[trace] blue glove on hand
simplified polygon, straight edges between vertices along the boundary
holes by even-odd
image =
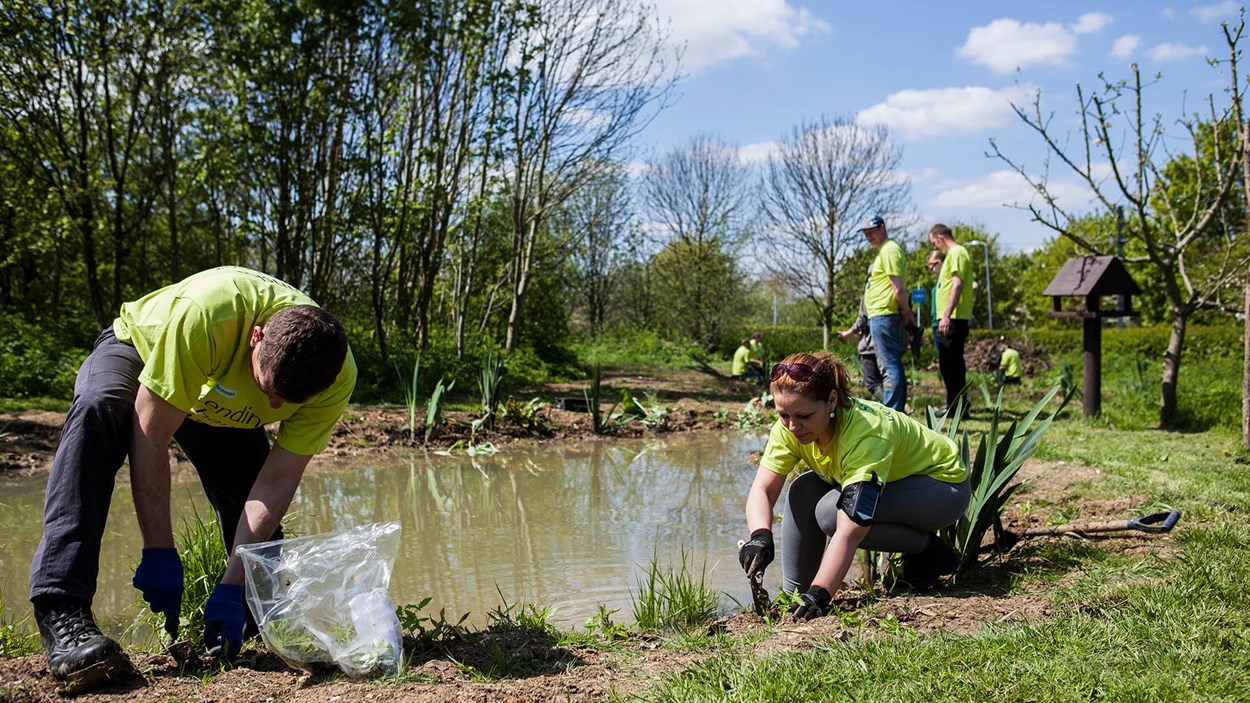
[[[204,641],[211,654],[224,654],[229,660],[237,655],[242,646],[244,623],[243,587],[239,585],[219,583],[205,604],[204,613]],[[216,652],[212,651],[220,647]]]
[[[153,612],[166,615],[166,631],[175,632],[179,618],[183,591],[183,567],[176,548],[143,548],[141,562],[136,570],[132,583],[135,588],[141,591],[143,599],[149,604]]]

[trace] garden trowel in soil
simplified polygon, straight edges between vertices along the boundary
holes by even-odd
[[[763,570],[748,575],[748,581],[751,592],[754,612],[763,617],[769,617],[772,613],[773,608],[769,594],[763,585]],[[738,545],[739,550],[745,544],[745,540],[739,540]]]

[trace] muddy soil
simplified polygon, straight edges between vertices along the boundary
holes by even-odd
[[[749,651],[725,641],[695,650],[672,650],[652,635],[640,634],[602,645],[559,645],[547,631],[527,630],[465,632],[437,643],[405,641],[412,662],[403,682],[354,681],[334,675],[312,675],[289,667],[258,643],[250,644],[233,667],[223,671],[199,661],[183,667],[167,653],[129,652],[135,672],[120,682],[75,696],[81,701],[395,701],[406,703],[445,701],[588,701],[645,690],[658,678],[710,657],[744,657],[810,648],[823,641],[895,636],[900,631],[972,633],[994,623],[1042,621],[1052,615],[1047,586],[1032,578],[1022,590],[1011,586],[1014,574],[1047,571],[1061,582],[1079,576],[1041,557],[1036,547],[1047,537],[1020,541],[1007,554],[996,554],[957,581],[928,592],[869,593],[857,587],[839,594],[839,606],[860,616],[797,622],[787,616],[771,623],[751,612],[741,612],[708,625],[711,630],[736,635],[762,630],[767,636]],[[616,436],[723,430],[737,426],[739,414],[760,388],[687,370],[665,377],[619,374],[603,380],[616,398],[623,389],[641,399],[648,390],[670,410],[663,420],[650,427],[636,420],[611,429]],[[523,390],[494,428],[471,432],[471,416],[451,412],[446,426],[429,444],[446,447],[458,441],[489,442],[506,450],[508,444],[581,440],[594,435],[586,411],[572,408],[583,397],[580,384],[563,384]],[[1028,479],[1006,516],[1009,530],[1044,524],[1058,508],[1087,521],[1122,519],[1147,499],[1131,495],[1113,501],[1073,503],[1081,485],[1098,476],[1094,467],[1033,461],[1025,465],[1020,478]],[[62,415],[44,412],[0,415],[0,472],[46,473],[57,441]],[[351,456],[392,447],[424,444],[420,424],[411,440],[405,407],[353,407],[338,427],[329,452]],[[53,682],[40,655],[0,658],[0,702],[63,701],[69,693]],[[1167,549],[1172,537],[1123,532],[1093,538],[1107,548],[1145,554]],[[523,404],[534,396],[546,401],[536,413],[523,412]],[[491,678],[480,675],[503,662],[510,673]]]

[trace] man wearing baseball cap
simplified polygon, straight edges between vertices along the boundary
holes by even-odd
[[[916,324],[910,308],[905,279],[906,264],[902,248],[889,238],[883,218],[875,214],[859,227],[869,244],[879,250],[870,267],[863,299],[882,377],[883,404],[895,410],[905,412],[907,400],[907,384],[902,354],[908,342],[907,330]]]

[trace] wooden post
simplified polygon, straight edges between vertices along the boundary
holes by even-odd
[[[1101,330],[1102,322],[1099,316],[1100,306],[1100,295],[1089,295],[1086,299],[1086,309],[1087,315],[1084,319],[1083,336],[1083,409],[1084,417],[1092,417],[1099,414],[1101,409]]]

